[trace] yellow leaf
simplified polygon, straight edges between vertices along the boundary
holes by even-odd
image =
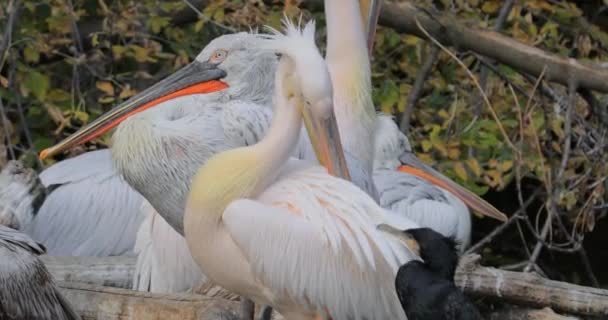
[[[81,121],[83,123],[87,123],[89,119],[89,115],[85,112],[81,111],[75,111],[72,113],[72,117],[77,119]]]
[[[455,160],[459,159],[461,152],[459,148],[449,148],[448,151],[448,158],[452,159],[450,160]]]
[[[482,171],[480,166],[478,162],[475,158],[470,158],[466,160],[466,163],[468,167],[469,167],[476,177],[478,177],[481,175]]]
[[[8,88],[8,79],[0,75],[0,85],[1,85],[6,88]]]
[[[101,103],[113,103],[115,101],[114,97],[110,96],[107,96],[103,97],[97,100]]]
[[[497,170],[490,170],[486,171],[486,174],[489,178],[490,179],[489,184],[491,187],[497,187],[501,185],[502,183],[502,173]]]
[[[404,41],[405,44],[409,46],[414,46],[420,42],[421,40],[420,38],[413,36],[409,36],[409,35],[403,37]]]
[[[431,142],[434,148],[441,153],[442,156],[447,156],[448,152],[444,142],[440,140],[436,139],[432,139]]]
[[[113,86],[110,82],[104,81],[97,81],[96,83],[96,87],[100,90],[108,95],[114,95],[114,90]]]
[[[513,162],[512,160],[508,160],[503,162],[499,165],[498,169],[502,171],[503,172],[505,172],[509,170],[513,167]]]
[[[490,159],[488,162],[488,166],[492,168],[496,168],[497,164],[498,166],[498,161],[495,159]]]
[[[425,163],[429,165],[432,165],[434,162],[433,158],[428,154],[424,153],[420,153],[416,155],[418,158],[420,160]]]
[[[496,12],[498,11],[500,7],[500,3],[497,1],[485,1],[482,6],[481,8],[483,12],[487,14],[491,14]]]
[[[421,143],[422,150],[425,152],[428,152],[432,147],[432,143],[428,140],[423,140]]]
[[[136,91],[132,89],[131,88],[128,84],[127,86],[125,86],[119,95],[119,98],[122,99],[128,98],[136,94]]]
[[[462,163],[460,162],[454,162],[454,170],[457,176],[464,181],[466,181],[468,177],[467,174],[466,170]]]

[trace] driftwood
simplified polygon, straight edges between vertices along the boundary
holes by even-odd
[[[539,310],[521,308],[514,306],[509,306],[508,308],[504,308],[498,311],[494,311],[486,315],[485,314],[485,319],[490,320],[580,320],[580,318],[560,315],[556,313],[550,308],[538,309]]]
[[[604,290],[576,285],[568,283],[550,280],[531,273],[512,272],[477,265],[478,255],[470,255],[463,258],[456,274],[455,283],[468,295],[494,298],[508,303],[542,308],[549,307],[559,312],[588,316],[608,316],[608,290]],[[78,258],[68,257],[44,257],[50,272],[60,281],[68,280],[100,285],[112,285],[125,288],[130,288],[130,280],[135,268],[135,259],[131,257],[118,257],[98,258],[82,257]],[[203,291],[219,297],[229,297],[214,289],[204,288]],[[130,291],[119,291],[129,299]]]
[[[84,320],[126,320],[130,319],[163,320],[219,320],[238,319],[237,310],[240,303],[217,298],[211,298],[199,295],[189,294],[159,294],[139,292],[123,289],[105,287],[82,283],[66,282],[59,282],[58,284],[63,294]]]
[[[472,296],[493,297],[509,303],[539,307],[549,307],[559,312],[588,316],[608,316],[608,290],[599,289],[546,279],[534,273],[514,272],[479,266],[476,262],[479,256],[475,255],[470,255],[463,258],[455,276],[455,283],[467,294]]]
[[[111,257],[69,257],[49,256],[41,256],[41,258],[56,281],[86,283],[95,285],[122,288],[131,288],[132,279],[135,272],[135,268],[136,258],[127,256]]]

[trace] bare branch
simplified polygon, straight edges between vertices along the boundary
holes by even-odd
[[[405,133],[409,132],[409,127],[411,115],[416,103],[422,92],[423,86],[424,88],[424,83],[428,77],[431,71],[432,67],[437,59],[439,51],[439,47],[435,45],[431,45],[430,53],[419,70],[413,86],[408,96],[406,105],[400,121],[400,127],[401,131]]]

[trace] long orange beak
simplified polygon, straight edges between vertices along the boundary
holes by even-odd
[[[454,182],[429,166],[422,162],[411,153],[404,153],[400,158],[402,165],[396,170],[417,176],[426,180],[450,192],[460,199],[471,208],[483,215],[491,217],[504,222],[507,221],[507,216],[503,213],[474,193],[459,185]]]
[[[368,49],[371,57],[371,53],[373,52],[373,47],[377,24],[381,10],[382,0],[359,0],[360,7],[362,18],[364,28],[367,34],[368,45]]]
[[[205,94],[223,90],[229,86],[220,80],[227,74],[212,63],[194,61],[151,87],[114,108],[55,145],[42,151],[39,156],[44,159],[60,153],[72,147],[89,141],[114,128],[127,118],[133,115],[148,109],[168,100],[183,96],[195,94]]]

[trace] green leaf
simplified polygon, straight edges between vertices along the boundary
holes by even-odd
[[[24,85],[37,99],[41,101],[45,101],[50,85],[50,81],[49,77],[41,73],[36,71],[31,70],[27,72],[24,81]]]
[[[26,46],[23,52],[24,56],[26,62],[37,63],[38,63],[40,58],[40,54],[37,50],[30,46]]]
[[[148,19],[147,24],[151,31],[156,34],[160,33],[161,30],[169,25],[171,20],[169,17],[153,16]]]

